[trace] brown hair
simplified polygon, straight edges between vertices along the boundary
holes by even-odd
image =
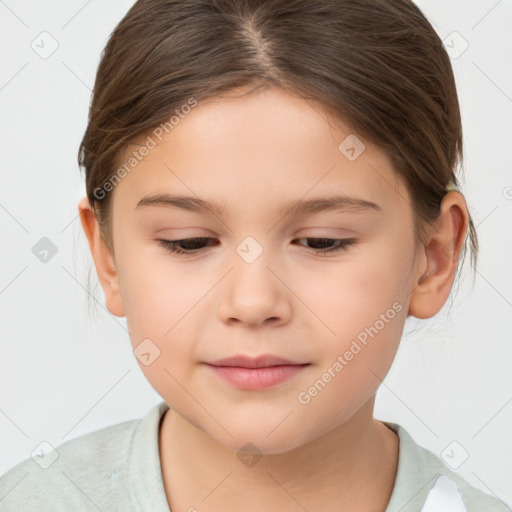
[[[88,123],[79,151],[79,165],[85,168],[87,195],[98,219],[104,241],[113,254],[111,223],[111,195],[108,182],[125,157],[133,139],[164,123],[192,99],[196,101],[217,97],[244,87],[251,92],[275,85],[301,97],[318,101],[336,118],[342,120],[357,136],[374,144],[387,153],[395,170],[404,181],[411,195],[417,247],[424,239],[426,225],[437,218],[447,183],[459,184],[454,170],[462,161],[462,128],[454,77],[449,58],[438,35],[417,6],[409,0],[138,0],[113,31],[102,54],[95,82]],[[472,263],[475,270],[478,248],[476,229],[470,216],[468,233]],[[466,237],[462,253],[463,263],[468,242]]]

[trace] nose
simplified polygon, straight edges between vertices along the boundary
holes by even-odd
[[[288,322],[291,314],[290,291],[286,284],[286,279],[279,275],[275,262],[270,261],[264,250],[261,255],[252,262],[247,261],[237,255],[233,259],[232,269],[223,281],[222,298],[219,307],[219,316],[223,322],[233,324],[238,323],[253,328],[268,324],[278,326]]]

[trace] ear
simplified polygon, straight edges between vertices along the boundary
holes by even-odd
[[[84,232],[87,238],[96,269],[99,280],[105,295],[107,309],[114,315],[120,317],[126,316],[120,292],[118,276],[114,258],[101,237],[99,226],[96,216],[90,205],[86,195],[78,202],[78,209],[81,222]]]
[[[409,314],[417,318],[429,318],[435,315],[443,306],[448,298],[457,268],[457,264],[465,241],[469,221],[469,217],[465,200],[460,192],[450,191],[445,196],[442,201],[438,218],[431,226],[428,240],[424,248],[425,252],[421,265],[415,286],[412,292],[409,307]]]

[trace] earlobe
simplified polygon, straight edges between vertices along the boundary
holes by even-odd
[[[95,214],[88,200],[87,195],[78,202],[78,209],[82,227],[87,239],[100,283],[105,295],[106,305],[107,309],[114,315],[120,317],[124,317],[125,313],[120,292],[119,281],[118,275],[114,258],[101,236],[98,222]]]
[[[459,257],[465,241],[469,219],[466,204],[463,196],[457,192],[449,192],[443,199],[437,220],[432,224],[428,242],[425,246],[426,263],[422,267],[412,292],[409,307],[409,314],[420,319],[430,318],[440,311],[448,298],[457,268]]]

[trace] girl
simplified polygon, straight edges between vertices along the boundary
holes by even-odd
[[[144,418],[108,427],[72,440],[51,453],[18,464],[0,479],[1,510],[216,511],[238,508],[251,512],[284,510],[386,512],[509,510],[501,501],[472,487],[429,451],[417,445],[402,426],[373,419],[374,397],[396,354],[407,317],[431,318],[445,305],[468,244],[476,266],[477,235],[454,171],[462,155],[461,120],[451,64],[440,40],[419,9],[410,0],[138,0],[111,34],[97,73],[87,129],[80,148],[79,163],[85,168],[87,196],[79,202],[80,216],[110,313],[127,319],[133,350],[147,379],[164,400]]]

